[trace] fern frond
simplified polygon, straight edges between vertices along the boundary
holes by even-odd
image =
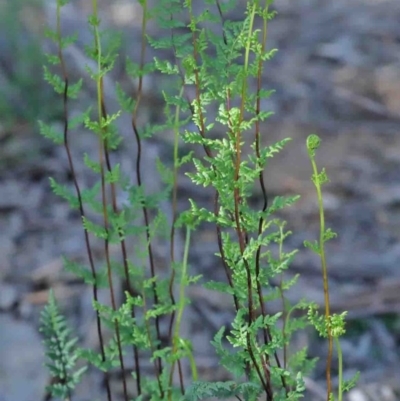
[[[71,338],[71,331],[68,327],[65,319],[62,315],[57,304],[53,291],[50,290],[48,302],[41,314],[41,325],[40,330],[43,334],[47,360],[46,364],[53,379],[51,384],[47,389],[53,397],[57,397],[66,400],[70,400],[72,391],[79,382],[83,373],[85,372],[86,367],[77,368],[76,363],[78,359],[78,351],[76,346],[77,338]]]

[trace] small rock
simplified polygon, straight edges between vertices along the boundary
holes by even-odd
[[[28,324],[22,321],[17,320],[5,314],[0,314],[0,400],[5,401],[30,401],[43,400],[48,377],[44,364],[45,361],[44,350],[41,340],[37,332]]]
[[[379,94],[383,99],[385,104],[390,111],[395,115],[399,115],[400,105],[400,97],[399,93],[400,87],[399,79],[400,77],[399,70],[399,66],[394,64],[395,65],[387,65],[377,69],[376,74],[376,89]]]
[[[16,289],[12,286],[8,284],[2,283],[0,283],[0,310],[6,310],[10,309],[17,300],[18,297]]]
[[[369,401],[367,396],[359,389],[357,388],[355,388],[349,391],[348,397],[349,401]]]
[[[0,280],[1,280],[9,274],[11,270],[11,265],[10,260],[13,253],[15,249],[15,245],[11,238],[10,238],[6,235],[0,235],[0,256],[1,254],[0,261]]]

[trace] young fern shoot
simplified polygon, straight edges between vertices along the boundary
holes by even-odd
[[[319,211],[320,231],[319,240],[314,242],[306,241],[304,243],[306,247],[310,249],[320,257],[322,272],[324,294],[325,306],[325,311],[324,316],[320,316],[318,311],[315,305],[311,305],[308,312],[308,316],[310,321],[320,335],[328,339],[328,353],[326,365],[327,401],[332,401],[336,399],[333,392],[331,372],[332,362],[333,346],[335,341],[338,357],[338,363],[339,381],[337,399],[343,401],[343,392],[353,387],[357,379],[357,375],[347,383],[344,383],[343,376],[343,360],[339,337],[345,334],[345,318],[347,311],[340,314],[331,314],[330,308],[329,291],[329,283],[328,270],[325,249],[325,243],[338,235],[329,228],[326,228],[325,221],[325,215],[323,203],[323,198],[321,186],[329,181],[325,168],[319,171],[315,159],[317,150],[320,146],[321,140],[317,135],[313,134],[308,136],[307,141],[307,149],[313,171],[311,179],[316,189]]]

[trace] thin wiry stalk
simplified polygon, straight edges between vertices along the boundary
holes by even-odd
[[[233,281],[228,264],[227,264],[223,245],[222,236],[222,231],[220,226],[216,223],[216,229],[218,246],[224,268],[225,273],[229,284],[231,288],[234,288],[234,284]],[[214,213],[217,218],[219,214],[219,195],[218,191],[215,191],[214,200]],[[196,69],[196,78],[195,82],[196,90],[196,97],[199,104],[200,104],[199,92],[200,84],[198,74]],[[202,116],[201,117],[202,126],[198,128],[199,132],[204,139],[206,137],[205,133],[205,129],[204,122]],[[213,158],[213,154],[207,145],[203,145],[203,149],[208,157]],[[194,48],[194,56],[197,60],[196,37],[193,31],[193,36],[192,40]],[[238,297],[235,295],[233,296],[234,300],[235,307],[236,313],[240,307]],[[196,113],[189,99],[187,98],[191,113],[193,115]],[[184,83],[184,75],[181,73],[182,79]],[[214,165],[212,169],[215,169]]]
[[[228,282],[231,288],[235,287],[234,286],[231,274],[228,266],[226,262],[225,253],[223,248],[222,235],[220,227],[216,225],[217,231],[218,243],[224,267]],[[221,20],[223,40],[225,45],[228,45],[226,34],[224,30],[224,23],[225,19],[222,12],[221,6],[219,0],[216,0],[216,4],[219,14]],[[219,195],[218,192],[216,195],[214,212],[216,217],[219,215],[218,201]],[[226,105],[228,112],[230,109],[230,92],[228,89],[227,94],[227,100]],[[239,310],[239,302],[236,295],[234,296],[234,300],[236,312]]]
[[[321,183],[319,182],[318,175],[319,177],[317,166],[313,156],[311,162],[313,171],[314,183],[317,193],[320,222],[319,245],[319,253],[321,262],[323,281],[325,312],[325,318],[327,327],[328,347],[328,352],[326,366],[327,396],[327,401],[331,399],[332,388],[331,371],[333,348],[333,337],[330,316],[331,318],[330,306],[329,283],[325,250],[325,239],[324,237],[326,233],[325,222],[325,218],[322,193],[321,188]]]
[[[148,250],[151,277],[154,279],[155,275],[155,267],[150,234],[150,226],[147,208],[144,204],[142,210],[144,217],[146,232],[147,252]],[[134,132],[138,149],[136,163],[136,176],[137,184],[140,188],[142,186],[141,171],[141,157],[142,153],[140,136],[134,120],[132,117],[132,128]],[[161,375],[163,368],[161,358],[157,358],[154,362],[155,366],[155,372],[161,397],[163,397],[164,392],[163,391],[161,381]],[[155,349],[151,336],[151,330],[147,319],[145,319],[149,342],[152,353],[154,353]],[[158,305],[158,298],[155,286],[155,280],[153,280],[153,302]],[[159,317],[156,317],[156,331],[157,337],[160,341],[161,339],[159,321]],[[158,342],[157,349],[161,349],[161,341]],[[143,300],[145,300],[145,294],[143,291]]]
[[[136,163],[136,179],[138,187],[142,187],[141,156],[142,158],[142,144],[137,124],[137,114],[140,104],[143,92],[143,74],[140,73],[135,106],[131,118],[131,123],[137,146]],[[150,220],[148,210],[146,204],[142,204],[142,211],[146,230],[147,248],[149,260],[151,277],[155,279],[155,265],[152,246],[152,240],[150,234]],[[145,39],[147,23],[147,0],[142,3],[143,9],[141,41],[140,62],[139,71],[143,71],[144,67],[146,47],[146,41]],[[155,319],[155,324],[158,341],[157,349],[161,350],[161,342],[160,319],[158,315]],[[156,373],[161,393],[162,393],[162,390],[160,378],[163,368],[161,358],[157,358],[157,366]],[[153,300],[155,305],[158,305],[158,297],[156,289],[156,283],[153,279]]]
[[[119,233],[120,243],[123,260],[124,275],[128,290],[129,294],[133,296],[134,292],[131,282],[128,265],[128,258],[125,240],[122,233]],[[137,346],[133,344],[133,351],[135,364],[136,382],[136,387],[139,396],[141,393],[141,373],[139,359],[139,351]],[[117,201],[115,184],[111,182],[111,200],[114,214],[118,214],[119,210],[117,205]],[[106,166],[108,172],[112,172],[112,168],[106,141],[104,143],[104,150]],[[132,316],[135,320],[136,315],[134,306],[132,306]]]
[[[288,347],[286,342],[287,338],[286,332],[287,324],[287,318],[288,314],[286,306],[286,301],[284,293],[283,284],[283,272],[280,277],[279,287],[279,291],[282,303],[282,319],[283,325],[282,329],[283,345],[283,366],[286,370],[288,359]],[[279,256],[279,260],[282,260],[283,250],[283,241],[284,237],[283,228],[281,225],[280,230]],[[289,389],[285,387],[287,394]]]
[[[181,79],[183,92],[182,93],[186,100],[190,111],[193,117],[195,112],[190,100],[185,92],[185,82],[184,75],[177,58],[177,51],[174,42],[174,30],[171,28],[171,39],[175,64],[178,68]],[[228,282],[231,288],[233,288],[233,283],[229,268],[226,262],[225,254],[222,241],[222,233],[219,225],[216,225],[218,245]],[[219,194],[217,190],[214,197],[214,213],[217,218],[219,214]],[[175,275],[174,271],[171,276],[170,285],[170,297],[174,305],[175,302],[172,290]],[[182,369],[181,364],[179,359],[178,363],[179,373],[182,393],[184,390],[183,386]],[[211,150],[205,145],[203,145],[203,149],[208,157],[213,157]],[[173,313],[171,317],[169,331],[169,335],[171,338],[174,318],[175,314]],[[239,310],[239,302],[237,296],[233,295],[236,312]],[[204,123],[202,128],[198,128],[200,134],[205,137]],[[171,260],[174,261],[173,246],[171,242]],[[171,230],[171,238],[174,238],[174,227]],[[171,14],[171,20],[173,17]],[[198,85],[196,85],[197,89]]]
[[[180,108],[176,107],[175,123],[174,154],[173,156],[174,162],[172,204],[172,221],[170,235],[170,252],[171,266],[175,265],[175,224],[177,217],[177,207],[178,185],[178,171],[176,164],[178,157],[179,133],[177,125],[179,121],[179,116]],[[172,268],[169,284],[169,293],[172,305],[175,307],[176,303],[173,291],[176,274],[175,269]],[[173,327],[176,313],[174,309],[171,315],[168,333],[169,341],[173,343]],[[179,381],[182,394],[184,394],[184,385],[182,364],[180,359],[177,361],[178,365]],[[173,56],[175,60],[175,64],[180,69],[176,54],[176,48],[174,44],[174,30],[171,28],[171,41],[173,49]],[[184,95],[185,86],[184,79],[182,79],[182,85],[180,93],[180,97]],[[173,13],[170,14],[170,19],[173,20]],[[189,106],[191,102],[187,99]],[[172,377],[171,375],[170,385],[172,381]]]
[[[223,245],[221,228],[216,224],[217,237],[218,245],[221,256],[221,258],[224,268],[228,283],[233,290],[234,285],[231,273],[228,265],[226,261],[225,251]],[[219,194],[216,190],[216,193],[214,203],[214,213],[217,218],[219,215]],[[235,311],[238,312],[240,307],[239,301],[237,295],[233,295],[234,302],[235,306]]]
[[[175,64],[178,68],[183,90],[182,97],[184,96],[192,116],[194,116],[195,112],[194,108],[188,96],[185,92],[185,77],[177,57],[177,50],[175,45],[174,36],[174,31],[175,30],[171,29],[171,40]],[[218,242],[221,255],[223,255],[222,238],[221,231],[218,225],[216,227],[217,230]],[[225,261],[225,257],[222,257],[223,261],[229,284],[230,284],[233,289],[233,285],[232,280],[229,273],[229,269]],[[199,94],[198,73],[196,70],[196,99],[200,105]],[[200,134],[205,138],[205,128],[202,116],[201,118],[202,125],[201,127],[197,127]],[[216,192],[214,200],[215,211],[215,215],[218,216],[218,193]],[[204,144],[203,148],[207,156],[211,158],[213,157],[212,153],[209,147]],[[239,309],[238,301],[235,296],[235,301],[236,309]],[[196,40],[194,33],[193,32],[193,44]],[[195,60],[197,57],[197,52],[195,49]],[[170,326],[170,332],[172,329],[172,322]],[[173,15],[171,13],[171,20],[173,19]],[[171,292],[171,298],[173,298],[173,294]]]
[[[64,143],[64,147],[67,155],[69,167],[71,175],[77,196],[79,205],[79,209],[81,220],[85,219],[85,214],[81,192],[74,166],[72,155],[69,144],[69,118],[68,97],[69,79],[63,55],[61,43],[61,29],[60,6],[60,2],[57,2],[57,25],[58,47],[58,55],[60,62],[64,82],[63,101],[63,112],[64,126],[63,131]],[[84,232],[85,244],[92,276],[93,280],[92,292],[94,301],[98,303],[98,297],[97,276],[92,249],[91,246],[89,233],[87,229],[83,227]],[[96,325],[98,337],[100,345],[100,350],[102,362],[106,361],[104,342],[102,328],[102,324],[99,311],[96,311]],[[106,389],[108,401],[112,401],[112,396],[110,386],[109,374],[105,371],[104,376],[104,381]]]
[[[190,245],[190,241],[191,229],[187,226],[186,233],[184,252],[182,266],[182,272],[180,285],[179,290],[179,298],[177,318],[174,335],[173,336],[172,350],[171,354],[175,355],[177,351],[179,338],[179,331],[181,326],[183,314],[185,306],[185,292],[187,272],[188,266],[188,258]],[[170,389],[168,393],[168,400],[172,401],[172,384],[174,371],[176,363],[172,362],[169,379]],[[178,364],[178,372],[180,379],[181,394],[184,395],[184,389],[182,372],[182,368],[180,364]]]
[[[198,69],[197,67],[194,71],[195,77],[195,89],[196,93],[195,97],[198,109],[200,124],[199,130],[202,136],[205,137],[205,129],[204,118],[201,107],[200,92],[201,84]],[[265,382],[258,365],[252,349],[249,335],[247,335],[248,351],[261,382],[268,396],[271,393],[270,386]],[[248,296],[249,324],[254,320],[254,312],[252,296],[252,289],[250,271],[249,265],[246,266],[248,281],[248,290],[249,298]],[[192,37],[193,53],[194,61],[198,59],[197,39],[194,31],[192,29]],[[243,256],[245,248],[243,234],[239,228],[238,234],[241,252]],[[236,219],[237,224],[239,224],[238,201],[238,196],[237,189],[235,189],[235,197]],[[203,147],[208,157],[212,157],[211,151],[207,147]],[[263,363],[264,374],[268,375],[268,366]],[[189,10],[191,22],[194,19],[191,8]],[[235,173],[236,182],[238,179],[238,174]],[[218,194],[215,199],[218,200]],[[239,159],[239,166],[240,164],[240,157]],[[240,154],[240,147],[239,152]]]
[[[173,287],[175,279],[175,271],[174,267],[175,261],[175,254],[174,250],[175,246],[175,224],[177,217],[177,205],[178,183],[178,169],[177,165],[178,161],[179,129],[179,121],[180,107],[177,106],[175,115],[174,140],[174,150],[173,161],[174,159],[173,175],[172,214],[173,212],[170,236],[170,254],[172,271],[169,286],[169,292],[171,299],[172,305],[176,304],[173,292]],[[173,312],[170,319],[169,338],[173,345],[174,349],[177,347],[175,345],[176,341],[175,336],[172,336],[172,328],[175,316],[175,312]],[[182,395],[184,394],[184,384],[182,371],[181,360],[178,358],[178,371],[180,384]],[[170,385],[172,385],[174,366],[174,362],[171,368]],[[182,96],[184,88],[182,86],[180,95]],[[176,324],[180,325],[179,315]]]
[[[257,287],[262,316],[266,317],[266,312],[262,292],[261,284],[259,280],[260,268],[261,246],[257,249],[256,256],[256,267]],[[260,56],[258,63],[257,84],[256,109],[256,114],[260,116],[261,108],[261,99],[260,94],[262,87],[262,83],[263,61]],[[268,207],[268,197],[264,180],[263,171],[260,171],[259,177],[259,181],[262,193],[263,203],[262,212],[266,211]],[[260,158],[260,143],[261,139],[260,130],[260,120],[257,118],[255,125],[255,132],[256,154],[258,161]],[[262,43],[262,54],[266,53],[266,47],[268,30],[267,21],[266,19],[263,20]],[[265,328],[264,331],[264,340],[265,344],[271,341],[271,334],[269,328]],[[260,236],[262,232],[262,228],[265,220],[260,216],[259,222],[258,235]],[[289,388],[286,383],[286,379],[281,375],[282,384],[287,394],[289,393]],[[277,366],[281,369],[281,362],[276,351],[274,355]],[[268,12],[269,8],[269,0],[266,0],[265,12]],[[284,365],[286,365],[286,345],[284,351]]]
[[[238,235],[240,250],[242,256],[248,243],[249,237],[247,232],[241,230],[239,206],[241,202],[237,185],[234,190],[235,206],[235,215],[234,219],[236,223],[236,231]],[[248,290],[248,306],[249,326],[254,320],[254,311],[250,267],[247,261],[243,260],[246,269]],[[266,382],[262,379],[259,369],[257,369],[267,395],[267,399],[273,399],[272,389],[270,385],[270,377],[269,360],[268,355],[265,355],[265,362],[261,356],[264,374],[266,378]],[[241,152],[240,143],[241,139],[240,128],[237,133],[232,132],[234,129],[230,117],[228,118],[231,128],[231,135],[236,138],[236,160],[234,161],[235,165],[235,181],[239,181],[240,156]],[[229,116],[229,111],[231,107],[231,94],[229,89],[226,90],[226,106]],[[250,336],[248,334],[247,339],[247,343],[248,349],[254,364],[256,363],[251,346]],[[224,26],[224,19],[220,3],[216,0],[216,3],[222,24]],[[244,110],[244,98],[242,93],[241,112],[241,119],[242,121]],[[227,40],[225,32],[223,30],[223,39],[226,46],[227,44]],[[265,340],[267,340],[267,334],[265,328],[264,330]],[[262,294],[261,295],[260,304],[263,305]],[[248,49],[246,49],[246,57],[248,60]],[[258,368],[258,364],[254,366]],[[245,86],[246,81],[244,81]]]
[[[195,79],[196,101],[198,105],[200,117],[200,121],[201,125],[198,128],[199,132],[204,139],[206,137],[205,132],[205,128],[204,119],[201,108],[200,91],[201,83],[199,77],[198,70],[196,67],[195,72]],[[220,226],[216,224],[218,243],[219,248],[223,262],[224,268],[230,285],[233,289],[233,281],[229,272],[229,268],[227,264],[224,256],[224,252],[222,238],[222,232]],[[197,43],[197,39],[195,33],[196,32],[192,32],[192,38],[193,52],[194,60],[197,60],[198,56]],[[214,197],[214,212],[217,217],[219,213],[219,194],[217,190]],[[214,157],[209,147],[203,144],[203,148],[208,158],[212,158]],[[239,309],[239,302],[236,296],[234,296],[235,302],[236,311],[240,310]],[[191,113],[194,115],[195,111],[190,101],[188,101],[190,106]],[[190,18],[192,22],[193,16],[190,9]],[[184,77],[182,74],[182,78],[184,82]]]
[[[183,91],[182,96],[184,96],[192,116],[194,116],[195,112],[187,93],[185,93],[185,83],[184,74],[177,58],[177,51],[174,42],[174,30],[171,28],[171,39],[175,64],[178,68],[181,79]],[[217,223],[216,228],[218,245],[222,261],[229,285],[233,289],[233,283],[229,268],[226,262],[222,239],[222,234],[220,226]],[[216,190],[214,198],[214,213],[217,218],[219,214],[219,194]],[[179,359],[178,361],[179,374],[182,392],[184,391],[183,384],[183,380],[181,362]],[[173,271],[170,282],[170,296],[173,303],[175,302],[172,290],[175,275]],[[208,157],[213,157],[211,150],[205,145],[203,145],[203,149]],[[173,313],[171,317],[169,331],[169,335],[171,338],[174,318],[175,314]],[[237,296],[233,295],[236,312],[239,310],[239,302]],[[198,128],[200,134],[205,137],[204,123],[202,128]],[[199,88],[197,84],[195,88]],[[171,14],[171,20],[173,17]],[[171,253],[172,257],[173,253]]]
[[[259,280],[260,268],[261,246],[259,246],[256,253],[255,265],[257,281],[257,287],[262,315],[266,316],[265,306],[262,297],[262,288]],[[256,114],[259,115],[261,111],[261,104],[260,94],[262,83],[262,70],[263,63],[261,57],[258,64],[257,87]],[[260,187],[261,187],[263,203],[262,212],[266,212],[268,205],[268,199],[263,175],[263,171],[260,171],[259,178]],[[255,134],[256,154],[258,160],[260,157],[260,122],[257,118],[255,125]],[[262,53],[265,52],[267,33],[266,27],[264,23],[262,46]],[[262,235],[262,228],[265,220],[261,217],[259,218],[258,236]],[[271,337],[265,328],[264,331],[264,341],[266,345],[269,341]],[[279,367],[279,359],[276,357],[278,365]]]
[[[246,97],[246,92],[247,82],[246,75],[248,66],[249,50],[249,43],[246,47],[245,62],[244,68],[245,72],[243,80],[240,108],[239,126],[235,132],[233,132],[235,139],[235,158],[234,165],[235,163],[234,180],[236,184],[234,188],[234,217],[241,255],[243,256],[246,246],[247,245],[245,240],[241,225],[240,208],[242,201],[240,196],[238,183],[240,178],[241,150],[241,134],[240,125],[244,117],[244,104]],[[248,307],[249,326],[254,320],[254,310],[253,303],[252,284],[250,268],[247,262],[243,259],[247,275]],[[252,24],[249,28],[249,36],[250,38]],[[231,123],[231,131],[235,130]],[[253,18],[254,16],[254,10],[253,12]]]
[[[224,269],[228,282],[231,288],[233,288],[233,283],[229,268],[226,262],[225,253],[223,248],[222,233],[220,226],[216,223],[217,240],[222,262],[224,267]],[[176,48],[173,44],[173,53],[175,60],[175,65],[178,65],[179,74],[181,78],[183,87],[185,86],[184,74],[177,60],[176,54],[177,54]],[[219,195],[216,190],[214,197],[214,213],[217,218],[219,214]],[[187,93],[184,93],[185,98],[191,114],[194,116],[195,112]],[[213,157],[211,150],[206,146],[208,145],[203,145],[203,149],[208,157]],[[234,300],[236,313],[239,309],[239,303],[238,299],[236,295],[234,295]],[[197,128],[200,134],[205,138],[205,132],[198,127]],[[173,39],[172,43],[174,43]]]
[[[104,242],[104,248],[106,261],[108,281],[110,292],[111,303],[113,311],[117,310],[115,295],[113,284],[111,260],[108,237],[110,228],[108,212],[107,209],[108,203],[106,191],[105,168],[104,169],[105,159],[104,151],[105,147],[103,121],[107,119],[107,114],[105,106],[103,82],[103,78],[100,74],[96,79],[97,87],[97,103],[99,126],[101,133],[99,137],[99,160],[101,180],[101,188],[103,211],[103,224],[106,235]],[[119,361],[122,372],[122,380],[124,396],[125,401],[129,401],[126,378],[124,374],[125,370],[125,366],[122,348],[119,324],[116,318],[114,321],[118,352]],[[98,75],[101,72],[102,52],[97,22],[94,28],[95,49],[96,51]],[[98,19],[97,0],[92,0],[93,14],[96,19]]]
[[[177,144],[176,133],[175,132],[174,149],[174,167],[172,201],[172,221],[170,233],[170,254],[171,266],[173,266],[175,262],[175,251],[174,247],[175,243],[175,224],[177,217],[177,193],[178,189],[177,180],[177,172],[176,163],[178,155],[178,149]],[[174,295],[173,290],[175,279],[175,269],[171,268],[171,274],[169,284],[169,294],[173,307],[176,304]],[[172,340],[172,334],[173,326],[175,318],[175,310],[171,314],[171,315],[168,333],[168,336],[171,342]],[[178,65],[176,55],[176,50],[174,44],[174,32],[171,28],[171,41],[173,45],[173,50],[175,61],[175,65]],[[173,15],[171,12],[170,16],[170,20],[173,21]],[[182,94],[183,96],[184,83],[182,83]]]

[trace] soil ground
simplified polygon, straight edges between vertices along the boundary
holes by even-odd
[[[265,107],[276,113],[265,125],[265,144],[287,137],[293,138],[289,146],[271,162],[265,174],[269,195],[301,194],[301,200],[284,215],[293,234],[286,245],[301,248],[304,240],[317,238],[318,218],[314,191],[310,179],[311,169],[304,142],[308,134],[315,132],[321,136],[322,144],[317,157],[319,164],[326,167],[330,180],[324,191],[327,223],[340,237],[327,245],[333,306],[336,311],[349,310],[349,333],[342,343],[346,358],[345,374],[350,375],[358,369],[362,374],[359,384],[349,396],[349,401],[378,400],[399,400],[400,348],[400,66],[400,2],[359,0],[345,1],[304,0],[295,2],[276,0],[278,15],[270,25],[269,46],[280,50],[265,70],[265,86],[277,90]],[[61,124],[59,109],[52,110],[52,98],[41,79],[40,63],[24,60],[16,53],[14,44],[48,48],[47,42],[41,42],[41,28],[46,21],[54,21],[54,7],[48,2],[41,8],[27,3],[16,11],[16,20],[20,29],[16,42],[9,32],[0,32],[0,82],[8,108],[0,110],[14,113],[10,121],[0,125],[0,228],[0,330],[0,401],[37,401],[44,398],[44,386],[48,379],[43,363],[42,348],[37,330],[39,313],[47,297],[49,285],[55,286],[65,312],[73,324],[78,327],[85,344],[93,344],[92,325],[86,319],[91,295],[62,272],[61,254],[78,259],[84,257],[79,220],[49,189],[48,176],[54,176],[67,184],[71,182],[64,152],[39,136],[32,119],[50,119],[57,128]],[[210,332],[230,317],[223,308],[224,300],[203,290],[192,290],[194,314],[189,326],[197,344],[201,344],[200,371],[204,377],[220,375],[209,347]],[[74,0],[64,16],[65,32],[79,31],[79,42],[67,55],[72,79],[79,77],[87,61],[81,47],[91,39],[86,26],[87,2]],[[302,249],[292,267],[292,273],[302,273],[297,290],[291,294],[293,301],[306,294],[321,304],[323,297],[318,261],[314,255]],[[119,1],[110,6],[105,1],[102,10],[104,22],[123,32],[131,45],[139,35],[138,10],[129,2]],[[216,276],[215,235],[206,228],[195,237],[190,261],[197,271],[209,277]],[[167,150],[171,145],[171,139],[167,134],[148,144],[146,156],[147,170],[154,171],[153,161],[157,155],[168,161]],[[155,89],[159,82],[146,82],[144,119],[155,119]],[[79,391],[79,400],[89,400],[102,392],[95,374],[90,385]],[[315,400],[324,384],[322,369],[307,384]],[[91,147],[91,140],[77,132],[74,142],[74,152],[81,153]],[[181,186],[183,207],[188,196],[200,195],[183,179]],[[323,357],[325,350],[313,338],[302,338],[302,342],[311,344],[312,352]],[[74,106],[76,110],[93,99],[93,88],[87,87],[83,98]],[[131,161],[128,146],[120,154],[123,165],[130,167]],[[136,46],[125,45],[124,54],[137,56]],[[78,172],[83,174],[83,164],[77,161]],[[108,100],[111,108],[116,105],[112,95]],[[160,34],[158,27],[152,26],[152,34]],[[105,83],[112,92],[113,79]],[[120,128],[126,129],[126,120],[121,119]],[[30,117],[25,110],[37,110]],[[126,79],[116,72],[115,78]]]

